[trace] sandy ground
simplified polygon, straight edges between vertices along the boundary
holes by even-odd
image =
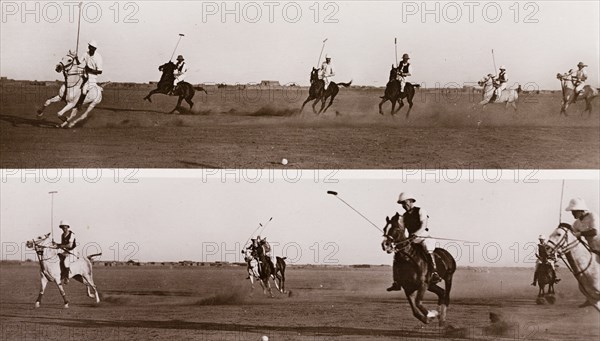
[[[0,267],[0,309],[2,340],[38,339],[49,340],[147,340],[151,339],[228,340],[259,340],[261,335],[268,335],[271,340],[412,340],[448,339],[465,340],[591,340],[600,338],[600,314],[591,308],[576,308],[582,299],[573,276],[562,273],[563,281],[557,285],[557,302],[553,305],[536,305],[537,288],[530,287],[531,269],[493,268],[489,270],[459,269],[455,276],[451,305],[448,311],[448,327],[443,329],[434,324],[424,325],[413,318],[403,292],[389,293],[385,291],[391,277],[391,267],[377,267],[368,269],[288,267],[287,286],[292,295],[276,294],[274,298],[266,298],[258,288],[251,297],[243,267],[171,267],[165,266],[119,267],[95,267],[94,277],[103,298],[98,306],[86,296],[83,285],[74,281],[66,286],[72,307],[64,309],[56,287],[48,287],[41,309],[34,309],[33,304],[37,295],[39,279],[37,264],[17,265],[2,263]],[[435,308],[434,296],[428,293],[426,305],[431,309]],[[490,313],[497,314],[501,320],[491,323]]]
[[[68,130],[53,128],[59,121],[55,114],[63,105],[52,104],[41,119],[36,119],[35,110],[57,90],[51,87],[12,88],[2,87],[0,113],[0,168],[104,167],[137,168],[258,168],[284,167],[279,163],[284,157],[291,162],[287,167],[306,168],[354,169],[371,168],[386,169],[411,168],[532,168],[547,169],[600,168],[600,103],[596,99],[591,117],[580,115],[584,103],[578,103],[570,109],[570,117],[559,117],[560,94],[522,95],[517,115],[500,105],[490,105],[484,110],[471,108],[476,100],[466,93],[447,95],[437,92],[418,90],[409,120],[405,119],[406,107],[393,117],[389,113],[391,107],[389,103],[384,104],[385,116],[378,115],[377,106],[383,90],[354,88],[341,90],[334,104],[327,113],[317,116],[309,106],[300,114],[299,109],[307,90],[252,90],[216,89],[208,94],[196,93],[194,108],[178,115],[166,114],[175,106],[176,98],[156,94],[153,104],[141,100],[148,90],[109,88],[104,91],[104,99],[84,125]]]

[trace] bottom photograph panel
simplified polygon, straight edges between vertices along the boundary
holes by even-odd
[[[408,340],[450,339],[457,340],[591,340],[600,338],[600,237],[598,233],[600,197],[598,173],[534,172],[525,177],[477,175],[474,170],[466,177],[432,172],[408,176],[403,172],[268,170],[147,171],[105,170],[65,170],[3,171],[0,196],[0,230],[2,257],[0,264],[0,320],[2,339],[86,340],[173,339],[210,340]]]

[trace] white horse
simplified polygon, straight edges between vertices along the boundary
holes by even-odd
[[[519,85],[517,89],[504,89],[499,97],[496,98],[492,103],[505,103],[505,109],[507,109],[510,104],[516,113],[517,111],[517,107],[516,103],[518,99],[519,94],[521,91],[521,86]],[[495,91],[492,74],[489,74],[477,83],[483,87],[482,94],[482,101],[477,104],[481,105],[485,110],[486,105],[490,104],[490,101]]]
[[[58,254],[63,251],[58,249],[49,238],[50,233],[35,239],[29,240],[25,243],[27,247],[35,250],[37,255],[40,266],[41,284],[40,292],[34,306],[39,308],[45,290],[48,283],[52,282],[56,284],[63,299],[65,308],[69,308],[69,303],[61,281],[61,277],[60,260]],[[86,285],[87,293],[90,298],[95,298],[96,303],[100,302],[99,294],[93,280],[91,259],[101,254],[95,254],[87,257],[77,256],[75,260],[70,262],[69,269],[69,278],[72,278]],[[74,256],[69,256],[64,262],[69,262],[69,258]]]
[[[547,243],[550,252],[558,251],[559,256],[576,278],[579,284],[579,288],[586,298],[588,304],[600,311],[600,256],[592,253],[586,245],[572,234],[570,225],[562,222],[552,233],[549,237]]]
[[[67,56],[63,57],[60,63],[56,65],[55,71],[63,74],[66,83],[59,89],[59,94],[47,100],[42,108],[37,111],[38,117],[43,116],[45,110],[50,104],[64,100],[68,104],[56,114],[63,122],[60,127],[65,127],[72,128],[78,123],[86,119],[88,115],[93,109],[97,105],[102,101],[102,94],[103,88],[96,84],[85,84],[90,87],[83,104],[89,104],[85,112],[79,118],[75,119],[78,112],[76,105],[82,92],[81,88],[83,81],[83,69],[76,64],[75,59],[70,53]],[[70,115],[65,118],[63,115],[71,109]]]
[[[251,283],[251,290],[254,291],[254,283],[255,281],[259,282],[263,290],[263,294],[267,295],[267,290],[272,298],[273,295],[269,280],[264,281],[261,278],[259,267],[259,263],[257,259],[253,256],[250,250],[243,251],[245,260],[249,265],[247,269],[249,278]],[[281,270],[281,264],[279,269],[276,264],[276,269],[275,273],[270,273],[269,279],[272,279],[274,283],[277,290],[281,293],[286,294],[284,286],[285,280],[285,269]],[[284,258],[277,257],[279,260],[279,262],[284,261]]]

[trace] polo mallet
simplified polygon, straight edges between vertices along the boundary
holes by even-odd
[[[395,59],[396,67],[398,67],[398,63],[397,50],[397,38],[394,39],[395,49]]]
[[[263,225],[261,225],[261,228],[257,234],[258,235],[256,236],[261,235],[265,232],[264,231],[269,224],[272,220],[273,219],[272,217]]]
[[[494,72],[494,73],[492,74],[497,75],[497,69],[495,59],[494,50],[492,49],[491,51],[493,60]]]
[[[563,178],[561,188],[560,204],[559,209],[559,226],[562,222],[562,213],[563,209],[562,207],[563,203],[564,187],[565,181]]]
[[[53,221],[53,208],[54,194],[56,194],[59,192],[57,191],[49,191],[51,192],[47,192],[51,195],[51,228],[52,242],[54,242],[53,227],[54,226]]]
[[[323,51],[324,51],[325,44],[328,39],[329,38],[327,38],[323,40],[323,43],[321,51],[319,57],[317,64],[317,68],[319,68]]]
[[[364,219],[368,222],[379,231],[383,233],[383,230],[381,229],[375,224],[360,212],[340,197],[337,192],[333,191],[327,191],[327,194],[335,196],[335,197],[349,207]]]
[[[179,45],[182,38],[183,36],[184,38],[184,34],[179,33],[179,38],[174,50],[170,59],[170,61],[172,60],[174,56]]]
[[[261,223],[259,223],[259,225],[253,232],[247,240],[244,245],[247,245],[250,240],[256,233],[259,229],[263,228],[263,224]],[[273,218],[272,216],[265,225],[266,226]]]
[[[81,16],[82,6],[82,2],[80,2],[79,5],[79,12],[78,21],[77,34],[77,38],[75,54],[76,58],[78,55],[78,50],[80,38],[80,28]]]

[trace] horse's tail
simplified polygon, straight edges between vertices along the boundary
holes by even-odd
[[[522,88],[520,84],[517,89],[516,90],[516,91],[518,94],[522,92]]]
[[[419,84],[413,84],[413,87],[416,89],[420,88],[422,86]]]
[[[206,94],[208,94],[206,90],[202,87],[198,87],[200,86],[196,87],[192,87],[197,91],[202,91]]]
[[[346,83],[339,83],[337,84],[345,87],[350,87],[353,81],[351,80],[350,82]]]
[[[96,257],[102,255],[102,252],[94,254],[91,255],[88,255],[87,258],[88,260],[92,261],[94,257]]]

